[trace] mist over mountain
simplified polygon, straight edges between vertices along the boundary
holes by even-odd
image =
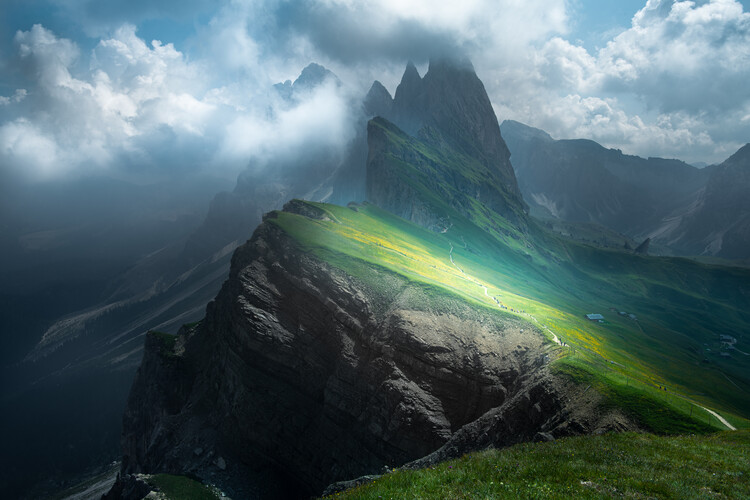
[[[681,161],[656,158],[646,159],[624,154],[618,150],[607,149],[590,140],[555,140],[543,131],[512,121],[505,121],[501,128],[512,152],[512,160],[524,198],[537,216],[579,223],[596,223],[640,241],[650,238],[664,251],[682,255],[700,255],[739,259],[750,258],[750,246],[746,237],[747,202],[740,193],[746,186],[747,145],[720,165],[699,169]]]
[[[174,332],[183,324],[199,319],[225,279],[232,251],[248,238],[265,213],[295,197],[342,202],[364,199],[364,172],[366,156],[365,126],[367,115],[355,100],[351,112],[361,117],[340,135],[352,138],[343,150],[339,138],[310,144],[305,152],[281,150],[277,156],[257,156],[237,179],[234,190],[218,192],[227,181],[199,175],[142,185],[102,177],[70,182],[68,187],[61,183],[31,184],[4,200],[9,208],[3,214],[2,304],[0,312],[8,328],[3,329],[3,408],[10,409],[3,416],[4,441],[11,452],[4,454],[3,486],[9,491],[52,473],[69,473],[116,458],[120,416],[134,371],[141,359],[143,334],[151,328]],[[276,89],[290,110],[301,109],[341,84],[337,77],[319,64],[308,65],[293,84],[280,84]],[[59,459],[74,442],[75,450],[62,465]],[[76,405],[61,404],[60,398],[80,398]],[[50,421],[40,432],[37,418]],[[37,459],[46,448],[48,461]],[[98,440],[85,439],[93,433]]]
[[[663,221],[662,225],[653,231],[654,238],[689,255],[709,255],[733,259],[742,259],[747,260],[750,256],[750,204],[747,195],[750,184],[750,145],[745,145],[728,159],[719,165],[711,167],[708,179],[697,199],[688,207],[675,211]]]
[[[158,471],[212,477],[235,495],[250,498],[287,498],[318,494],[329,483],[371,473],[387,465],[417,460],[447,445],[466,451],[477,445],[468,438],[470,425],[502,435],[504,424],[514,427],[514,434],[485,442],[499,444],[523,440],[548,427],[567,433],[577,418],[594,427],[627,426],[628,422],[606,423],[606,418],[564,408],[562,389],[543,369],[544,350],[536,336],[521,340],[517,324],[500,322],[446,296],[450,316],[442,318],[432,301],[412,280],[362,262],[360,274],[352,275],[324,257],[302,250],[300,238],[308,224],[335,222],[346,231],[363,231],[367,228],[344,221],[344,214],[368,214],[387,224],[403,218],[425,228],[421,234],[453,234],[470,220],[499,236],[517,238],[528,228],[526,218],[494,112],[472,67],[463,61],[433,60],[423,79],[409,63],[393,101],[377,82],[366,98],[366,107],[378,106],[410,133],[378,115],[367,123],[367,205],[354,203],[334,213],[325,205],[294,200],[267,215],[251,239],[234,252],[230,277],[198,326],[173,337],[151,333],[124,418],[122,482],[112,493],[127,496],[135,473]],[[489,320],[502,335],[494,339],[481,324]],[[503,362],[497,361],[481,346],[486,341]],[[292,422],[276,421],[281,414],[295,416]],[[452,330],[461,340],[440,339]],[[323,244],[329,238],[312,237],[310,244]],[[496,418],[506,423],[493,428]],[[185,355],[174,355],[176,345]],[[349,258],[362,258],[357,250]],[[510,221],[517,227],[500,227]]]
[[[590,140],[556,141],[544,132],[509,120],[499,125],[482,83],[467,60],[435,58],[423,78],[409,62],[393,97],[383,85],[375,81],[366,96],[349,101],[352,116],[343,149],[334,142],[312,145],[304,152],[256,159],[239,175],[233,190],[217,193],[208,204],[208,196],[218,185],[187,178],[181,187],[93,180],[49,193],[47,207],[33,206],[20,191],[6,204],[12,209],[5,221],[5,323],[27,333],[5,337],[4,400],[4,428],[11,432],[4,438],[9,447],[6,488],[16,488],[48,473],[65,474],[115,458],[120,412],[142,352],[142,340],[147,329],[175,332],[184,324],[199,320],[224,281],[232,255],[270,210],[280,210],[294,197],[343,205],[366,200],[438,234],[456,231],[455,225],[465,218],[494,237],[522,244],[526,260],[536,252],[548,259],[549,252],[538,238],[532,216],[603,225],[641,242],[648,237],[677,253],[746,258],[744,185],[747,160],[744,148],[722,165],[698,169],[677,160],[643,159],[605,148]],[[294,82],[279,83],[274,90],[291,107],[302,105],[319,92],[343,85],[336,75],[319,64],[309,64]],[[49,303],[34,322],[27,321],[29,312]],[[723,244],[705,252],[719,233]],[[48,450],[48,462],[37,460],[42,448]],[[52,422],[40,433],[39,418]],[[58,456],[74,457],[60,467]],[[668,220],[671,230],[655,234]],[[705,228],[728,228],[705,235]],[[75,453],[65,451],[75,442]],[[61,402],[76,399],[72,407]]]
[[[162,472],[218,485],[233,498],[300,497],[345,490],[388,467],[436,467],[443,460],[491,447],[630,429],[673,436],[749,428],[750,234],[750,109],[750,0],[603,2],[479,0],[472,2],[384,2],[252,0],[183,1],[6,0],[0,7],[0,444],[0,491],[8,498],[59,498],[71,483],[97,497],[122,475],[111,495],[140,498],[159,487]],[[750,494],[739,479],[745,458],[727,446],[725,474],[712,477],[714,461],[681,461],[676,473],[695,472],[682,488],[671,480],[617,488],[625,496],[688,496],[699,481],[707,494]],[[578,469],[567,478],[581,495],[611,492],[598,468],[591,479]],[[467,496],[503,495],[469,473]],[[747,443],[743,430],[718,436],[713,445]],[[539,496],[536,480],[518,489],[518,496]]]
[[[394,98],[376,81],[365,99],[365,109],[383,113],[367,122],[366,202],[342,206],[296,199],[265,215],[250,240],[235,249],[228,278],[200,321],[183,327],[177,336],[150,331],[124,416],[122,474],[107,498],[137,498],[152,490],[159,473],[196,476],[240,498],[298,498],[340,491],[392,466],[425,467],[478,450],[532,440],[553,440],[571,435],[637,429],[672,432],[706,432],[712,427],[693,417],[692,408],[665,403],[661,391],[655,397],[642,379],[644,372],[703,391],[729,411],[747,415],[747,397],[729,388],[749,385],[742,358],[727,364],[705,358],[698,379],[692,375],[706,345],[747,325],[747,270],[705,266],[686,260],[648,258],[649,239],[635,250],[605,250],[556,236],[528,214],[510,164],[508,151],[482,84],[465,60],[434,60],[423,78],[409,63]],[[611,170],[624,179],[631,175],[627,163],[663,166],[667,177],[690,167],[684,163],[626,158],[626,166],[612,160]],[[619,160],[624,156],[587,141],[582,148]],[[524,136],[554,143],[545,133],[518,126]],[[679,337],[688,347],[670,353],[662,348]],[[588,309],[615,311],[612,315],[584,314]],[[647,400],[644,408],[620,397]],[[656,420],[648,408],[664,408]],[[709,317],[701,312],[711,308],[722,311]],[[621,383],[597,377],[626,377]]]

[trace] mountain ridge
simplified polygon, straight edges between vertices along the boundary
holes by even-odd
[[[321,491],[329,483],[418,459],[447,444],[443,456],[451,456],[490,444],[501,445],[530,439],[538,433],[577,434],[583,429],[633,428],[633,424],[620,415],[594,412],[599,396],[591,391],[586,404],[566,405],[564,396],[583,392],[548,374],[546,368],[549,349],[541,331],[523,333],[524,325],[496,310],[472,308],[461,300],[433,292],[381,267],[357,264],[358,251],[333,266],[306,247],[342,231],[356,235],[369,219],[410,228],[371,204],[351,210],[293,200],[282,212],[271,212],[249,242],[235,252],[229,279],[216,300],[208,306],[206,319],[169,342],[151,333],[148,353],[137,377],[125,417],[123,474],[152,471],[189,472],[220,482],[231,491],[246,498],[258,484],[237,484],[216,464],[219,456],[233,476],[254,477],[243,468],[283,466],[273,474],[293,474],[280,484],[296,479],[306,486],[305,495]],[[341,247],[331,242],[320,248],[327,253]],[[467,439],[485,430],[485,440]],[[295,416],[277,422],[276,415]],[[265,491],[270,496],[285,494]]]
[[[381,107],[373,106],[369,111],[388,120],[409,135],[438,151],[449,150],[454,156],[467,158],[480,163],[484,168],[484,174],[498,194],[493,210],[519,224],[524,224],[526,207],[519,190],[514,171],[510,161],[510,153],[502,136],[498,122],[484,86],[477,76],[470,62],[465,60],[440,58],[431,60],[427,72],[423,78],[419,76],[416,68],[412,63],[408,64],[393,100],[388,104],[385,90],[374,84],[369,92],[378,94],[377,100],[373,95],[372,100],[381,103]]]
[[[657,259],[622,250],[605,250],[559,238],[530,218],[504,175],[507,157],[499,128],[482,139],[446,138],[456,123],[483,123],[484,100],[454,92],[453,104],[467,103],[467,116],[446,122],[450,105],[418,117],[419,127],[412,135],[384,116],[368,121],[368,203],[339,206],[296,200],[266,215],[251,239],[234,253],[230,275],[200,324],[186,327],[177,338],[150,333],[147,352],[132,391],[124,421],[121,490],[134,473],[191,473],[223,485],[229,493],[245,497],[289,495],[318,493],[326,484],[410,462],[431,463],[490,446],[504,446],[518,441],[611,430],[646,429],[661,433],[707,432],[724,424],[701,419],[687,393],[710,391],[710,400],[732,419],[742,423],[748,398],[724,380],[729,375],[737,387],[750,386],[744,359],[702,361],[704,346],[749,324],[746,270],[711,267],[680,259]],[[402,96],[413,95],[417,111],[425,95],[441,95],[407,66]],[[386,92],[374,85],[372,102],[388,103]],[[458,81],[478,90],[473,78],[458,69]],[[259,482],[259,470],[270,471],[272,483]],[[436,64],[431,85],[437,86],[443,68]],[[661,390],[667,383],[681,398]],[[475,191],[481,178],[486,192]],[[400,105],[391,110],[398,121]]]
[[[534,215],[576,223],[597,223],[640,242],[649,237],[659,253],[693,256],[713,256],[746,261],[750,256],[750,232],[744,199],[739,193],[750,186],[741,165],[750,165],[747,145],[721,164],[699,169],[680,161],[650,157],[646,159],[609,149],[589,140],[553,140],[546,132],[512,121],[505,121],[502,127],[513,152],[513,162],[524,197],[532,206]]]

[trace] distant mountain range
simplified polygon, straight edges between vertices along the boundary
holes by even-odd
[[[159,204],[160,190],[142,195],[147,229],[129,228],[128,233],[112,235],[102,213],[91,238],[79,238],[85,228],[73,228],[73,246],[60,245],[60,234],[40,230],[28,234],[5,231],[1,244],[8,249],[1,276],[7,277],[0,312],[12,320],[8,332],[33,332],[39,337],[13,343],[3,369],[2,419],[4,452],[0,488],[15,493],[32,482],[57,473],[66,474],[116,457],[122,409],[142,354],[147,330],[177,331],[182,324],[198,321],[225,281],[236,249],[241,247],[268,212],[287,206],[289,213],[280,217],[291,222],[322,216],[316,207],[297,202],[287,205],[293,198],[351,206],[350,211],[393,231],[404,228],[381,208],[438,235],[448,235],[427,259],[447,259],[454,247],[467,258],[481,258],[486,272],[502,272],[516,290],[526,290],[541,277],[573,297],[583,283],[602,292],[612,287],[571,272],[570,282],[555,282],[555,268],[563,275],[590,257],[588,248],[564,245],[544,232],[530,215],[583,226],[591,239],[605,239],[622,247],[618,232],[634,247],[651,237],[650,248],[679,254],[748,259],[750,221],[748,205],[750,153],[748,145],[721,165],[698,169],[677,160],[643,159],[607,149],[591,141],[556,141],[543,131],[507,120],[500,128],[483,86],[468,61],[434,60],[424,78],[409,64],[393,97],[378,81],[363,99],[351,102],[357,113],[352,138],[344,153],[314,147],[302,158],[262,171],[249,166],[239,177],[233,190],[215,194],[201,222],[196,194],[185,186],[176,194],[191,200],[186,214],[169,205],[168,223],[150,218]],[[291,102],[320,84],[339,80],[321,65],[310,64],[296,81],[276,85],[280,97]],[[104,260],[105,276],[94,281],[83,275],[84,264],[71,265],[68,256],[98,257],[117,256],[115,263]],[[21,246],[48,245],[44,269],[35,268],[36,259]],[[385,285],[376,280],[366,294],[379,307]],[[52,285],[27,292],[28,278],[38,275]],[[393,247],[391,251],[408,253],[419,266],[421,255]],[[134,190],[118,196],[129,208]],[[421,234],[411,242],[419,246],[432,237]],[[416,295],[430,298],[432,282]],[[418,443],[403,456],[412,456],[424,448]],[[700,281],[711,272],[695,268]],[[327,270],[328,263],[315,262],[313,268]],[[373,254],[386,251],[371,241]],[[347,235],[346,242],[370,237]],[[485,288],[479,299],[493,300]],[[246,254],[236,265],[253,261]],[[385,460],[379,451],[371,463]],[[487,408],[481,403],[470,416]],[[437,442],[450,434],[444,429]],[[345,477],[334,472],[327,479]],[[288,247],[273,247],[282,254]]]
[[[510,162],[511,156],[482,83],[466,60],[432,60],[423,78],[410,63],[393,97],[376,81],[364,103],[377,115],[367,122],[366,201],[345,206],[296,199],[265,215],[249,240],[234,251],[228,278],[200,321],[183,327],[177,336],[153,331],[146,335],[145,353],[124,413],[122,474],[108,498],[143,498],[160,474],[186,475],[215,484],[233,498],[305,498],[339,490],[395,466],[424,467],[482,449],[520,442],[634,429],[665,433],[703,433],[732,427],[699,406],[711,404],[738,425],[745,425],[750,399],[749,358],[722,345],[722,337],[742,348],[748,342],[750,269],[706,265],[686,259],[648,256],[649,239],[636,249],[604,249],[559,236],[528,214]],[[640,188],[690,166],[651,159],[634,175],[615,153],[609,179],[641,177]],[[641,200],[652,208],[673,207],[650,190]],[[617,220],[615,207],[602,205],[597,213]],[[691,189],[674,185],[670,192],[693,196]]]
[[[0,401],[0,436],[6,448],[0,462],[0,489],[13,495],[35,482],[81,470],[117,458],[121,414],[134,373],[142,358],[144,334],[152,328],[175,333],[182,325],[202,318],[207,303],[216,295],[227,275],[232,252],[250,236],[265,212],[280,208],[294,197],[345,204],[365,197],[366,125],[368,117],[361,101],[351,104],[359,115],[346,154],[323,147],[310,149],[300,158],[259,170],[252,164],[238,177],[234,190],[216,193],[224,183],[211,179],[141,187],[96,178],[64,190],[57,184],[33,193],[16,193],[17,200],[2,200],[8,217],[0,220],[0,250],[4,258],[0,265],[0,319],[4,320],[2,343],[2,397]],[[338,83],[336,76],[318,64],[311,64],[303,70],[297,80],[275,86],[281,98],[292,102],[328,82]],[[38,207],[32,201],[44,200]]]
[[[695,200],[689,205],[676,210],[663,219],[662,224],[649,233],[653,238],[686,255],[710,255],[732,259],[748,260],[750,256],[750,190],[750,144],[746,144],[737,152],[721,164],[707,169],[710,174],[705,185]]]
[[[750,259],[750,212],[746,193],[750,192],[750,145],[746,145],[722,164],[699,169],[682,161],[626,155],[618,150],[608,149],[590,140],[555,140],[545,132],[508,119],[500,127],[512,154],[511,158],[523,197],[536,216],[578,223],[596,223],[640,241],[650,238],[663,252],[689,256],[711,256],[729,259]]]

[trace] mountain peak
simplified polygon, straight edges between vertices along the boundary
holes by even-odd
[[[413,62],[409,61],[406,67],[400,83],[397,88],[393,98],[393,102],[390,115],[384,116],[410,135],[415,136],[422,125],[423,117],[423,82]]]
[[[408,62],[400,83],[397,88],[393,99],[395,111],[398,115],[395,120],[400,127],[411,135],[415,135],[421,126],[422,122],[423,96],[423,80],[412,61]]]
[[[396,99],[408,97],[413,97],[414,92],[421,87],[422,82],[422,78],[419,73],[413,62],[409,61],[406,67],[400,83],[397,88],[395,96]]]
[[[394,99],[391,116],[385,116],[408,134],[437,147],[449,146],[457,151],[481,162],[488,170],[492,176],[498,178],[514,212],[523,212],[525,208],[510,161],[510,153],[502,137],[498,122],[484,86],[476,74],[470,60],[459,58],[438,58],[430,60],[429,68],[424,77],[420,77],[413,63],[408,63]]]
[[[298,78],[292,83],[291,80],[287,80],[282,83],[278,83],[273,86],[280,96],[286,100],[294,100],[301,92],[305,93],[310,92],[328,80],[333,80],[338,87],[342,84],[335,74],[323,66],[316,63],[311,63],[301,71]]]
[[[294,91],[305,90],[309,90],[315,88],[329,79],[333,79],[337,84],[341,84],[339,80],[333,72],[321,65],[313,62],[311,63],[303,69],[299,77],[294,81],[293,85]]]
[[[309,93],[324,83],[329,80],[333,81],[337,86],[341,86],[341,82],[335,74],[323,66],[313,62],[304,68],[297,79],[292,83],[290,79],[282,83],[278,83],[273,86],[280,96],[286,100],[291,101],[298,97],[300,93]]]
[[[393,105],[393,99],[387,89],[379,81],[375,80],[367,94],[363,102],[363,106],[366,113],[370,116],[389,116]]]
[[[506,191],[521,209],[525,209],[510,160],[510,152],[502,136],[497,118],[484,86],[476,74],[472,65],[467,59],[442,59],[431,61],[429,70],[424,78],[426,115],[424,121],[426,127],[439,131],[442,140],[447,142],[457,149],[480,160],[496,175],[501,178]]]
[[[501,131],[506,142],[509,142],[508,135],[521,137],[525,140],[537,139],[545,141],[552,141],[554,140],[548,133],[543,130],[529,126],[520,122],[513,120],[504,120],[500,126]]]
[[[422,79],[416,67],[412,61],[408,61],[406,66],[405,71],[402,77],[401,84],[405,83],[410,84],[418,82]]]
[[[750,166],[750,143],[747,143],[725,161],[726,164],[733,163],[731,164],[738,163],[746,164]]]
[[[434,73],[444,71],[462,71],[475,74],[476,72],[471,61],[465,57],[450,57],[442,56],[444,57],[431,58],[429,62],[428,72]]]

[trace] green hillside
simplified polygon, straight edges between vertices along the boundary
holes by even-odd
[[[712,267],[681,259],[653,258],[593,248],[561,239],[533,225],[528,233],[495,237],[455,211],[450,213],[453,226],[443,233],[428,231],[369,204],[348,208],[300,201],[307,207],[308,216],[276,211],[266,220],[287,232],[305,249],[375,288],[387,287],[386,273],[396,273],[424,287],[435,300],[435,310],[439,312],[440,298],[449,295],[499,314],[516,316],[545,333],[551,342],[559,339],[567,345],[556,345],[556,371],[594,387],[607,397],[608,404],[620,406],[645,428],[662,433],[701,432],[728,428],[699,405],[716,410],[736,428],[749,427],[750,407],[750,360],[742,354],[719,357],[719,333],[736,336],[740,350],[745,340],[741,332],[750,331],[746,295],[738,292],[750,282],[750,272],[740,269]],[[602,313],[604,323],[588,321],[585,313]],[[619,310],[637,315],[637,320],[619,314]]]
[[[466,456],[425,469],[413,471],[395,471],[367,484],[333,496],[337,498],[376,499],[418,498],[423,499],[476,499],[497,498],[520,499],[545,498],[606,498],[617,497],[640,498],[748,498],[750,494],[750,480],[747,476],[750,469],[750,431],[738,431],[705,436],[658,437],[653,435],[628,433],[569,438],[547,443],[528,443],[501,450],[491,450]]]

